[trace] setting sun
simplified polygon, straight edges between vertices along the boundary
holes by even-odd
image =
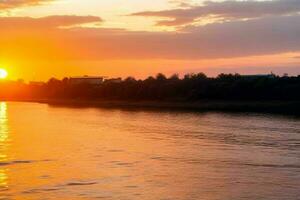
[[[3,69],[0,69],[0,79],[5,79],[8,75],[7,71]]]

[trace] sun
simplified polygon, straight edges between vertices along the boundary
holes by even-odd
[[[8,75],[7,71],[4,69],[0,69],[0,79],[5,79]]]

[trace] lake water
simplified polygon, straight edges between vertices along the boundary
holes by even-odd
[[[39,199],[43,200],[52,199],[76,200],[82,199],[141,200],[292,200],[300,199],[300,118],[255,114],[205,113],[144,111],[111,109],[55,107],[44,104],[7,102],[1,102],[0,107],[0,199]]]

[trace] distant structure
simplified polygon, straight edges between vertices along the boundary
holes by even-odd
[[[111,79],[107,79],[106,78],[105,83],[121,83],[122,82],[122,78],[112,78]]]
[[[242,75],[242,77],[250,79],[263,78],[275,78],[276,76],[276,75],[272,73],[270,74],[261,74],[247,75]]]
[[[106,77],[98,76],[89,76],[85,75],[85,76],[74,77],[70,77],[69,79],[69,83],[74,85],[81,84],[85,84],[98,85],[103,83],[105,78]]]

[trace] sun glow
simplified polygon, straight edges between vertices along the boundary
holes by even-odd
[[[7,71],[4,69],[0,69],[0,79],[5,79],[8,75]]]

